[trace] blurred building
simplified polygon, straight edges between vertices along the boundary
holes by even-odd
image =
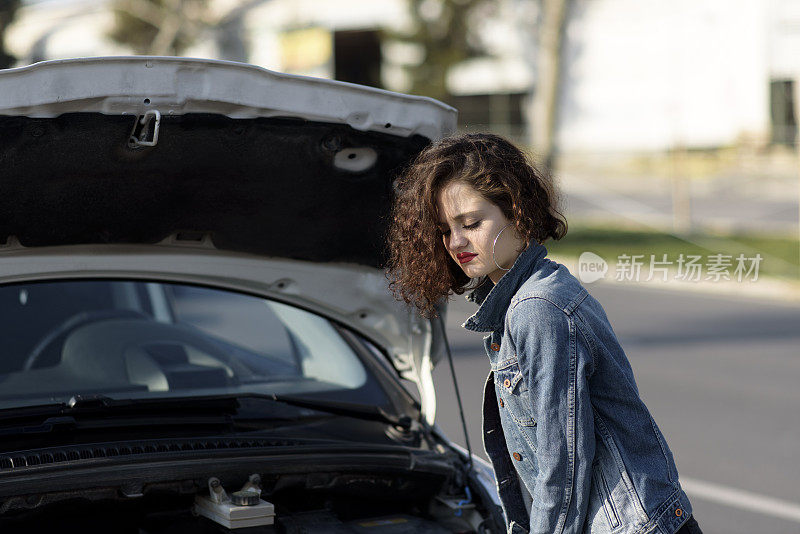
[[[794,143],[796,132],[795,106],[800,78],[800,1],[784,0],[575,0],[566,36],[558,141],[562,153],[659,151],[674,148],[712,148],[742,144]],[[413,25],[406,0],[210,0],[224,23],[209,28],[185,55],[245,61],[280,71],[345,80],[400,91],[409,90],[405,67],[425,60],[420,49],[391,37]],[[499,0],[490,17],[473,21],[488,55],[458,64],[446,75],[450,102],[460,109],[464,127],[487,128],[523,139],[529,117],[527,102],[536,86],[535,63],[538,0]],[[107,37],[114,20],[110,0],[29,0],[7,36],[7,47],[25,64],[43,59],[131,53]],[[435,17],[438,0],[429,0],[422,5]]]
[[[667,148],[709,148],[743,143],[794,142],[795,129],[793,84],[800,75],[800,3],[793,0],[674,0],[669,2],[633,0],[578,1],[568,31],[565,92],[562,99],[559,144],[564,150],[655,150]]]

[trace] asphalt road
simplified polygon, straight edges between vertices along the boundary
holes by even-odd
[[[587,288],[603,305],[633,366],[640,392],[667,439],[674,454],[682,482],[692,502],[695,515],[706,534],[800,533],[800,305],[738,297],[725,297],[655,289],[596,284]],[[450,306],[447,324],[473,451],[485,457],[480,438],[481,396],[489,362],[482,348],[481,335],[460,328],[460,324],[476,307],[457,296]],[[464,444],[448,363],[443,361],[434,372],[438,395],[437,423],[454,441]]]

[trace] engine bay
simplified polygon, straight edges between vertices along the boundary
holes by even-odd
[[[469,490],[454,488],[450,480],[430,473],[410,472],[406,475],[362,473],[319,473],[244,476],[208,479],[206,488],[193,480],[154,484],[141,489],[99,488],[89,490],[10,497],[0,505],[0,531],[53,532],[162,534],[166,533],[222,533],[239,532],[244,534],[357,533],[406,534],[413,533],[492,532],[489,515],[478,502],[473,501]],[[233,510],[233,525],[199,508],[197,503],[214,501],[215,491],[224,493],[223,503]],[[273,515],[256,523],[239,520],[249,506],[238,506],[245,500],[255,507],[268,509]]]

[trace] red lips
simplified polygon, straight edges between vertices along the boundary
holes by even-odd
[[[463,252],[465,253],[460,253],[456,255],[456,256],[458,260],[461,264],[464,264],[470,261],[479,254]]]

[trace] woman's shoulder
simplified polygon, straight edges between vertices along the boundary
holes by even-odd
[[[549,259],[544,259],[512,296],[509,306],[509,312],[513,313],[517,308],[536,309],[543,312],[560,310],[562,313],[571,314],[575,309],[588,295],[587,291],[565,266]]]

